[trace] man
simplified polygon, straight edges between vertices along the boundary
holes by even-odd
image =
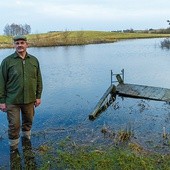
[[[0,110],[7,112],[9,142],[11,151],[17,150],[19,141],[20,133],[20,114],[22,118],[22,122],[21,126],[22,130],[22,136],[27,139],[30,139],[31,135],[31,130],[33,121],[34,113],[34,106],[36,107],[41,104],[42,80],[40,68],[38,60],[33,56],[27,53],[27,49],[28,45],[26,37],[22,35],[18,35],[13,38],[15,50],[15,52],[3,60],[0,67]]]

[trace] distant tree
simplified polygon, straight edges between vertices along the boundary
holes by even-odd
[[[134,30],[132,28],[130,29],[123,30],[124,33],[134,33]]]
[[[25,30],[24,34],[28,34],[31,33],[31,26],[27,24],[26,23],[23,27],[24,32]]]
[[[31,29],[30,25],[27,24],[23,25],[19,25],[14,23],[10,25],[8,23],[4,28],[4,34],[10,36],[11,36],[20,35],[18,34],[23,35],[30,34],[31,33]]]
[[[168,38],[164,39],[161,43],[161,48],[163,48],[170,49],[170,38]],[[170,28],[169,26],[166,30],[165,28],[165,33],[166,33],[170,34]],[[167,20],[167,21],[170,26],[170,20]]]
[[[169,27],[165,30],[165,34],[166,33],[170,34],[170,27]],[[167,21],[170,26],[170,20],[167,20]]]

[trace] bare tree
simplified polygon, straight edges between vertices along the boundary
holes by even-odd
[[[7,35],[11,35],[11,29],[9,25],[7,24],[4,28],[4,34]]]
[[[20,25],[14,23],[10,25],[8,23],[4,28],[4,34],[7,35],[13,36],[15,35],[22,34],[20,35],[25,35],[31,33],[31,29],[30,25],[27,24],[23,25],[20,24]]]
[[[27,24],[26,23],[23,27],[25,31],[27,34],[31,33],[31,26]]]

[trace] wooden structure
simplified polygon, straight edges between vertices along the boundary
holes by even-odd
[[[124,69],[122,69],[120,74],[113,74],[112,70],[111,73],[111,85],[104,94],[96,106],[93,112],[89,115],[89,119],[92,120],[94,120],[99,114],[100,113],[109,107],[116,99],[116,95],[123,96],[123,97],[140,98],[152,100],[163,101],[170,102],[170,89],[158,87],[149,86],[133,84],[128,84],[124,83]],[[113,76],[116,76],[117,80],[115,81],[113,81]],[[115,83],[118,82],[118,85],[116,86],[112,84]]]
[[[111,84],[110,86],[106,91],[97,104],[93,112],[89,115],[89,119],[92,120],[93,120],[102,112],[108,108],[106,107],[109,107],[111,103],[113,103],[116,99],[116,86]]]
[[[140,98],[154,100],[170,102],[170,89],[158,87],[147,86],[143,85],[129,84],[118,84],[116,87],[116,93],[121,96],[128,97],[136,98]]]

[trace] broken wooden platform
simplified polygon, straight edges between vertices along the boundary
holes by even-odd
[[[125,97],[138,98],[153,100],[161,101],[170,102],[170,89],[166,88],[149,86],[144,85],[130,84],[124,83],[124,70],[125,69],[121,70],[121,74],[113,74],[112,69],[111,72],[111,84],[110,86],[104,94],[96,106],[93,112],[89,115],[89,119],[92,120],[94,120],[100,113],[108,108],[116,99],[116,95]],[[118,81],[113,81],[113,76],[116,76],[117,80]],[[118,85],[114,85],[115,82],[118,82]],[[122,74],[122,78],[121,76]]]
[[[116,87],[116,91],[118,95],[123,96],[125,96],[135,98],[140,98],[154,100],[170,102],[170,89],[158,87],[149,86],[133,84],[127,84],[121,83],[123,84],[118,84]]]

